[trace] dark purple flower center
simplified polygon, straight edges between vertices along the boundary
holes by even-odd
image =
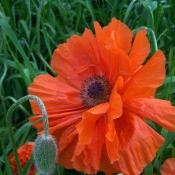
[[[100,98],[101,94],[102,96],[104,92],[104,88],[101,82],[97,81],[94,81],[96,82],[92,82],[89,86],[88,89],[88,93],[89,97],[94,99],[99,98]]]
[[[85,80],[82,84],[81,95],[82,102],[85,106],[90,107],[96,106],[97,105],[101,103],[103,103],[109,101],[109,97],[112,89],[110,84],[108,80],[105,76],[100,76],[94,75]]]

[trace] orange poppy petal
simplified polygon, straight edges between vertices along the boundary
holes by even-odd
[[[79,139],[82,144],[89,144],[91,141],[93,137],[93,135],[97,122],[98,119],[104,115],[107,111],[109,107],[109,103],[102,103],[88,110],[83,114],[82,120],[76,127],[79,134]]]
[[[115,84],[115,85],[111,93],[109,101],[109,108],[107,113],[106,136],[105,138],[106,148],[111,164],[117,160],[118,160],[118,153],[119,143],[118,134],[116,131],[115,125],[113,120],[117,118],[121,117],[121,116],[123,112],[123,108],[122,110],[123,104],[121,98],[121,96],[116,92],[119,91],[120,91],[123,85],[123,81],[122,77],[119,77]]]
[[[128,143],[124,148],[119,149],[119,160],[115,162],[111,165],[109,160],[106,155],[105,157],[105,152],[104,152],[101,163],[100,170],[105,171],[106,174],[112,174],[117,172],[121,172],[125,174],[140,175],[143,170],[145,166],[151,162],[156,155],[156,153],[163,144],[164,140],[165,139],[158,134],[143,121],[139,118],[133,114],[128,112],[127,116],[128,115],[132,115],[131,119],[132,118],[136,118],[134,119],[135,127],[135,131],[131,139]]]
[[[117,133],[119,144],[117,148],[118,149],[117,156],[119,158],[115,160],[119,160],[121,155],[120,154],[119,150],[125,150],[128,144],[132,138],[134,133],[135,133],[135,116],[128,114],[126,110],[125,110],[122,116],[119,118],[115,120],[114,119],[116,133]],[[112,164],[110,163],[112,163],[109,156],[107,149],[104,149],[102,155],[100,167],[100,170],[98,171],[104,171],[106,175],[107,174],[110,174],[122,172],[121,171],[119,164],[120,163],[116,163],[117,161]],[[115,154],[116,150],[115,148],[115,151],[113,150]]]
[[[126,106],[126,108],[142,116],[143,117],[153,121],[157,123],[162,126],[168,130],[175,132],[175,107],[170,105],[172,104],[168,101],[156,99],[152,98],[154,99],[139,98],[141,99],[137,99],[124,102],[124,106]]]
[[[74,153],[75,148],[78,140],[78,137],[77,132],[75,127],[79,121],[77,121],[75,122],[70,124],[63,128],[58,130],[58,129],[53,130],[53,132],[51,133],[56,139],[58,146],[58,151],[59,157],[58,155],[58,160],[57,160],[59,164],[69,169],[73,169],[73,165],[72,164],[71,159]],[[59,123],[58,124],[59,126]]]
[[[129,114],[127,110],[126,109],[123,111],[123,115],[119,118],[116,119],[118,120],[114,120],[116,132],[117,132],[119,140],[119,146],[120,148],[118,149],[124,149],[127,144],[129,143],[132,138],[133,135],[135,131],[135,116]]]
[[[111,85],[115,84],[116,78],[119,74],[117,67],[118,67],[118,62],[116,60],[116,56],[111,52],[110,52],[105,48],[106,44],[106,38],[104,33],[102,29],[99,24],[95,22],[94,25],[96,32],[97,42],[99,46],[100,55],[100,59],[99,64],[101,68],[103,73],[109,80],[111,84]],[[110,70],[109,68],[110,66]]]
[[[124,150],[121,150],[120,155],[120,161],[119,159],[118,164],[120,167],[120,172],[124,172],[122,173],[127,174],[137,175],[141,173],[146,165],[150,163],[154,158],[156,155],[156,153],[164,143],[164,138],[157,133],[143,121],[139,118],[135,116],[135,133],[134,133],[132,138]]]
[[[144,61],[147,57],[150,51],[150,45],[147,37],[146,36],[147,31],[145,30],[142,30],[138,31],[135,37],[134,42],[132,46],[131,51],[129,56],[132,61],[133,69],[134,70],[138,69],[140,66]]]
[[[57,109],[62,110],[67,108],[67,105],[69,105],[69,111],[71,108],[74,109],[80,107],[82,103],[82,101],[79,94],[80,92],[76,89],[66,84],[58,78],[57,79],[49,75],[40,75],[35,78],[33,83],[29,86],[29,93],[33,95],[36,95],[41,98],[44,103],[46,106],[48,112],[54,111]],[[36,114],[40,114],[41,112],[37,104],[32,100],[31,99],[32,108],[34,113]]]
[[[125,78],[126,76],[127,78],[129,74],[130,76],[131,70],[131,62],[127,54],[119,48],[116,45],[112,38],[113,38],[113,34],[112,37],[110,33],[110,35],[105,35],[105,33],[98,23],[96,22],[95,21],[94,25],[96,32],[96,36],[99,47],[99,48],[101,55],[101,59],[99,64],[102,69],[104,75],[106,75],[110,82],[112,86],[114,85],[118,76],[120,75]]]
[[[166,160],[163,164],[161,170],[161,174],[164,175],[174,175],[175,173],[175,158],[170,158]]]
[[[61,129],[68,127],[76,122],[79,122],[81,120],[82,114],[85,111],[83,110],[84,111],[79,111],[77,110],[76,112],[72,113],[71,112],[68,116],[66,112],[61,114],[57,113],[58,114],[48,114],[48,118],[49,130],[50,134],[54,133],[55,131],[60,132]],[[34,127],[38,129],[38,130],[42,132],[44,127],[43,121],[40,119],[42,119],[42,115],[39,115],[35,116],[31,117],[30,116],[29,121],[32,122]],[[71,118],[70,116],[71,115]]]
[[[113,75],[117,68],[118,69],[119,75],[123,77],[124,79],[128,79],[128,78],[132,72],[133,71],[132,68],[131,61],[128,55],[118,48],[113,46],[111,46],[111,43],[107,43],[106,47],[108,51],[109,53],[109,51],[113,53],[115,57],[114,61],[117,62],[117,66],[114,67],[115,64],[114,63],[110,65],[114,65],[113,66],[113,69],[110,68],[111,72],[114,71],[113,72],[113,73],[111,76],[115,78],[113,78],[116,82],[116,79]]]
[[[78,133],[77,134],[76,126],[79,122],[80,121],[76,122],[75,122],[65,128],[61,135],[61,138],[59,140],[59,144],[58,148],[59,146],[59,150],[60,154],[67,146],[69,146],[75,137],[77,137]]]
[[[107,114],[109,118],[114,119],[119,118],[122,114],[123,108],[122,110],[123,105],[121,97],[117,92],[117,89],[121,87],[117,87],[117,86],[121,86],[122,80],[119,78],[116,82],[116,83],[111,93],[109,101],[109,108]]]
[[[54,70],[63,78],[64,78],[67,83],[70,83],[70,85],[78,88],[79,90],[81,87],[81,82],[83,81],[91,75],[99,73],[98,62],[99,57],[99,53],[95,39],[91,31],[87,29],[86,29],[83,35],[81,36],[75,35],[68,39],[67,43],[59,45],[57,49],[54,52],[52,58],[51,65]]]
[[[110,160],[110,163],[113,164],[113,162],[117,161],[119,157],[118,150],[119,146],[119,142],[118,135],[117,135],[114,123],[112,119],[108,118],[107,121],[106,131],[105,140],[106,148],[108,156]]]
[[[63,151],[59,152],[58,161],[58,164],[62,166],[67,168],[68,169],[73,169],[73,165],[71,161],[70,161],[74,153],[75,148],[77,144],[78,137],[75,137],[70,143],[68,147],[65,147],[65,149]],[[59,151],[59,149],[57,150]]]
[[[41,98],[45,105],[48,113],[50,132],[52,132],[55,130],[59,130],[70,125],[76,121],[80,120],[81,118],[82,113],[84,112],[86,108],[82,105],[82,101],[79,94],[79,91],[76,89],[67,85],[58,78],[57,79],[49,75],[40,75],[35,78],[34,82],[30,85],[29,89],[29,93],[33,95],[35,95]],[[36,122],[37,121],[37,120],[42,118],[41,113],[41,111],[35,101],[31,100],[31,102],[32,108],[34,113],[39,115],[29,118],[30,122],[35,122],[33,126],[40,130],[43,130],[43,121]],[[69,108],[66,107],[69,106]]]
[[[162,85],[165,75],[165,57],[162,51],[159,50],[154,54],[148,62],[135,73],[132,76],[124,86],[122,93],[122,99],[124,100],[129,99],[136,98],[153,97],[155,93],[157,88],[161,85]]]
[[[72,159],[74,169],[79,170],[77,171],[82,171],[88,174],[96,174],[99,169],[100,162],[101,158],[101,155],[104,143],[105,127],[105,122],[104,118],[100,118],[96,124],[96,126],[93,133],[93,137],[88,145],[82,145],[79,141],[75,149],[74,155]],[[89,130],[86,130],[86,132],[89,132]]]
[[[106,36],[111,36],[112,32],[113,33],[115,42],[118,48],[119,48],[125,52],[127,55],[130,50],[131,46],[131,45],[133,34],[131,30],[129,29],[127,25],[126,25],[120,21],[114,18],[112,18],[112,20],[109,24],[108,26],[102,28],[105,33]]]
[[[29,86],[29,94],[36,95],[41,98],[46,106],[48,112],[57,109],[66,109],[68,104],[70,108],[68,109],[81,106],[82,102],[81,97],[80,99],[79,91],[76,89],[66,84],[58,78],[58,79],[55,78],[49,75],[40,75],[35,78],[33,83]],[[34,113],[36,114],[40,114],[41,111],[40,110],[37,104],[32,100],[31,99],[32,108]]]

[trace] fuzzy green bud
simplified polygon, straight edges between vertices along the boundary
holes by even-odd
[[[57,156],[57,147],[56,143],[54,139],[51,135],[42,135],[38,137],[37,138],[35,141],[34,158],[34,161],[37,169],[40,174],[45,175],[49,175],[53,173],[55,169],[56,162]]]

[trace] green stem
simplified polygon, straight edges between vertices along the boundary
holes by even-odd
[[[5,62],[4,63],[4,69],[0,79],[0,96],[2,107],[4,112],[6,113],[6,106],[4,100],[3,101],[4,95],[3,97],[4,91],[3,82],[7,73],[7,66]]]
[[[13,149],[15,159],[17,167],[19,174],[20,175],[24,174],[22,172],[22,168],[21,168],[17,153],[17,149],[15,141],[14,134],[11,123],[11,115],[14,110],[20,105],[24,102],[30,99],[32,99],[37,102],[42,112],[42,114],[44,122],[44,135],[47,136],[49,135],[49,131],[48,122],[47,112],[45,107],[44,104],[41,99],[36,96],[32,95],[28,95],[26,96],[21,98],[14,103],[9,109],[6,116],[6,123],[9,131],[9,135],[10,139]]]
[[[124,23],[128,23],[127,22],[130,17],[131,16],[129,16],[133,6],[136,1],[137,0],[132,0],[127,9],[125,13],[125,15],[123,21]]]
[[[133,30],[134,33],[139,30],[145,29],[149,31],[150,31],[151,35],[152,35],[153,45],[153,52],[156,52],[158,50],[157,41],[154,30],[145,26],[141,26],[143,27],[135,28],[137,29]]]

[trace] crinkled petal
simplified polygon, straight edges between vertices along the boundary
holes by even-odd
[[[119,118],[122,114],[123,108],[122,110],[123,105],[121,97],[117,91],[119,89],[120,89],[121,84],[122,82],[120,81],[123,81],[119,78],[116,82],[116,83],[111,93],[109,101],[109,107],[108,112],[107,114],[109,118],[114,119]]]
[[[75,35],[68,39],[66,43],[59,45],[57,49],[54,52],[52,58],[51,65],[54,70],[68,83],[72,86],[77,87],[75,88],[81,89],[81,82],[83,81],[90,76],[94,74],[100,74],[100,70],[98,65],[99,55],[99,51],[94,37],[91,31],[87,29],[86,29],[83,35],[81,36]]]
[[[119,157],[118,148],[119,150],[119,142],[118,135],[116,131],[114,121],[110,118],[109,117],[107,118],[106,131],[105,139],[106,149],[107,153],[111,164],[113,164],[113,162],[117,161]]]
[[[100,54],[101,55],[99,64],[101,68],[103,73],[109,80],[112,86],[113,84],[114,86],[117,76],[119,75],[118,66],[119,63],[118,62],[116,59],[116,55],[109,51],[105,48],[106,44],[105,35],[103,31],[98,23],[94,23],[94,25],[96,32],[97,41],[99,46]],[[110,70],[109,68],[110,66]]]
[[[63,151],[59,152],[58,160],[59,165],[60,165],[68,169],[73,169],[73,165],[71,161],[71,159],[74,153],[74,151],[76,147],[78,139],[78,137],[76,137],[70,142],[69,146],[65,147],[65,149]],[[58,150],[59,151],[59,147]]]
[[[30,94],[38,96],[44,103],[45,104],[48,115],[50,131],[57,130],[65,127],[70,125],[76,121],[81,119],[81,117],[82,113],[87,109],[82,105],[82,101],[80,97],[79,92],[78,90],[68,85],[63,82],[58,78],[57,79],[49,75],[40,75],[35,78],[33,83],[31,84],[29,88],[29,92]],[[36,121],[42,118],[41,113],[41,111],[35,101],[31,100],[32,109],[35,115],[37,115],[28,119],[32,122],[36,122],[34,125],[37,129],[42,130],[43,130],[43,123],[41,120],[37,123]]]
[[[101,158],[102,151],[104,143],[105,127],[105,122],[104,117],[102,117],[96,122],[96,126],[94,129],[93,136],[90,143],[86,145],[82,144],[81,141],[79,141],[75,149],[74,155],[71,161],[73,162],[73,168],[79,171],[82,171],[88,174],[96,174],[99,169],[100,162]],[[89,132],[89,130],[86,130],[86,132]]]
[[[129,56],[132,62],[133,69],[134,71],[137,70],[147,57],[150,51],[150,45],[147,37],[146,36],[146,32],[147,34],[146,30],[141,30],[139,31],[138,31],[135,37],[134,42],[132,46],[131,51]]]
[[[118,163],[120,167],[120,172],[124,172],[122,173],[127,174],[137,175],[141,173],[148,163],[149,164],[155,157],[157,152],[163,144],[164,142],[164,138],[162,137],[151,128],[143,121],[139,118],[135,118],[135,132],[131,140],[126,148],[120,152],[120,159]]]
[[[104,31],[106,36],[110,36],[113,32],[114,34],[114,39],[117,47],[124,51],[127,55],[129,51],[130,51],[133,34],[132,31],[128,28],[129,27],[120,21],[114,18],[112,18],[112,20],[109,24],[108,26],[104,27],[103,26],[103,31]]]
[[[137,175],[141,173],[146,165],[151,162],[156,155],[156,153],[164,143],[164,138],[157,133],[151,128],[142,120],[139,117],[135,116],[135,132],[132,137],[132,138],[124,150],[121,150],[120,155],[120,159],[118,162],[118,164],[120,168],[120,172],[124,172],[122,173],[127,174]],[[129,114],[132,115],[134,114]]]
[[[113,55],[114,53],[114,60],[116,63],[112,65],[116,65],[116,67],[113,67],[112,71],[111,69],[111,78],[114,77],[113,79],[115,80],[117,79],[113,76],[112,76],[114,73],[115,69],[118,69],[118,73],[120,77],[121,75],[126,81],[131,74],[133,72],[132,63],[128,55],[124,52],[115,46],[110,43],[112,42],[107,42],[106,46],[105,46],[107,49],[107,51],[112,53]],[[113,70],[113,74],[112,73]]]
[[[170,105],[172,104],[168,101],[151,98],[152,99],[143,98],[139,98],[141,99],[130,100],[125,102],[124,105],[128,109],[133,112],[143,117],[153,121],[157,123],[165,128],[170,131],[175,132],[175,107]]]
[[[78,136],[77,130],[76,129],[76,125],[80,122],[78,121],[75,122],[65,128],[62,132],[61,136],[59,140],[59,147],[58,145],[59,149],[59,153],[60,153],[66,149],[68,146],[69,148],[69,146],[73,140],[74,139]],[[55,130],[53,133],[54,134],[56,134]]]
[[[165,77],[165,57],[162,51],[159,50],[153,55],[147,63],[136,72],[135,72],[125,85],[122,91],[122,99],[124,100],[129,99],[136,98],[153,97],[155,93],[157,88],[162,84]]]
[[[162,137],[151,128],[142,120],[138,117],[133,114],[128,112],[128,116],[130,115],[131,118],[135,118],[134,121],[135,127],[135,131],[132,136],[132,137],[128,143],[125,147],[120,149],[119,152],[119,160],[114,163],[115,164],[111,164],[104,151],[101,161],[102,160],[100,168],[101,170],[105,171],[106,174],[110,174],[114,173],[121,172],[127,175],[139,175],[143,170],[146,165],[151,162],[156,155],[156,153],[162,145],[164,141],[164,138]]]
[[[91,141],[92,140],[94,131],[96,127],[97,122],[99,118],[104,116],[104,114],[106,114],[109,107],[109,103],[102,103],[90,109],[85,112],[84,113],[82,117],[82,121],[76,127],[79,134],[79,138],[81,143],[84,144],[89,144]]]
[[[96,33],[96,35],[97,43],[98,43],[101,56],[100,62],[99,64],[102,69],[104,75],[106,75],[110,82],[112,86],[114,85],[119,75],[125,78],[126,78],[129,76],[132,71],[131,62],[128,56],[124,51],[117,47],[115,42],[115,38],[113,34],[107,35],[97,22],[95,22],[94,25]]]
[[[55,78],[49,75],[40,75],[35,78],[33,83],[29,86],[29,94],[36,95],[41,98],[46,106],[48,112],[49,112],[56,109],[66,109],[68,105],[69,106],[69,110],[76,107],[82,106],[82,101],[79,94],[80,93],[79,90],[76,89],[66,84],[58,78]],[[31,101],[32,107],[32,109],[35,114],[39,114],[40,112],[40,110],[37,104],[33,101]]]
[[[68,126],[77,121],[80,121],[81,120],[82,112],[83,112],[85,111],[80,112],[82,111],[77,111],[77,112],[73,114],[71,112],[71,118],[69,115],[65,115],[65,117],[60,117],[60,115],[58,114],[54,115],[52,114],[48,114],[49,126],[49,132],[52,133],[56,130],[57,131],[61,130],[60,129],[68,127]],[[31,117],[30,116],[29,120],[32,124],[33,122],[33,126],[38,129],[38,130],[42,132],[43,128],[44,128],[44,124],[42,120],[40,119],[42,119],[42,115],[39,115]]]
[[[133,135],[135,131],[135,116],[128,114],[128,111],[125,109],[123,112],[122,116],[121,117],[116,119],[117,120],[114,120],[116,132],[117,132],[119,140],[119,149],[124,149],[127,144],[129,143],[132,138]]]
[[[78,141],[78,136],[77,131],[75,126],[79,123],[79,121],[75,121],[77,122],[72,123],[64,128],[57,130],[59,129],[54,130],[51,134],[55,137],[58,145],[58,151],[59,157],[58,155],[58,160],[57,160],[59,164],[69,169],[73,169],[73,165],[71,161],[72,156],[73,156],[76,145]]]
[[[135,116],[131,115],[128,114],[126,110],[124,112],[123,110],[123,115],[115,120],[114,119],[115,127],[115,133],[117,133],[118,141],[118,147],[114,148],[114,144],[112,146],[111,150],[111,155],[113,150],[114,152],[115,154],[117,149],[117,154],[116,160],[120,160],[119,159],[121,155],[119,154],[119,150],[121,150],[125,149],[132,138],[132,137],[135,132]],[[106,147],[106,149],[104,149],[102,154],[100,170],[105,172],[106,174],[110,174],[114,173],[121,172],[120,168],[119,167],[115,162],[111,161],[109,154]],[[114,150],[112,148],[116,149]],[[109,128],[111,128],[110,126]],[[114,164],[111,164],[112,163]]]

